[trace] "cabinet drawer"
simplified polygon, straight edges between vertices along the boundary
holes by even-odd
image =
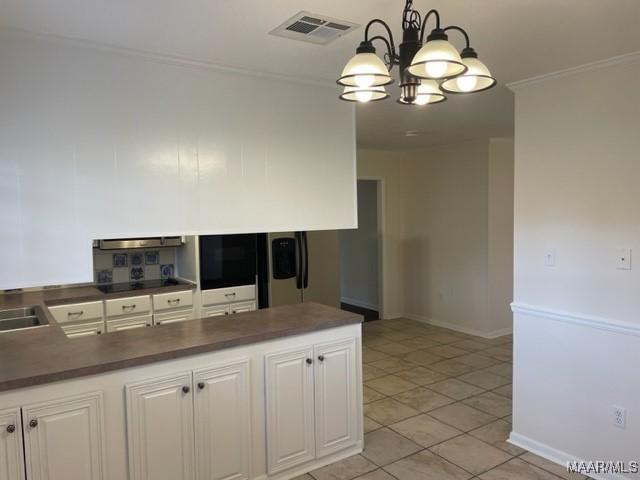
[[[247,312],[254,311],[256,310],[256,306],[254,300],[249,302],[235,303],[229,305],[229,310],[231,314]]]
[[[193,292],[190,290],[184,291],[153,295],[153,307],[155,311],[165,310],[178,308],[189,307],[193,305]]]
[[[77,338],[81,337],[92,336],[104,333],[105,329],[105,324],[103,320],[98,321],[69,324],[63,325],[62,329],[66,336],[70,338]]]
[[[224,305],[220,305],[202,308],[203,317],[209,317],[224,316],[229,314],[229,305],[225,304]]]
[[[111,320],[107,320],[106,324],[107,332],[113,332],[147,327],[153,325],[153,319],[151,314],[143,315],[131,317],[127,317]]]
[[[153,323],[156,325],[161,325],[186,321],[192,319],[193,315],[193,309],[189,308],[190,309],[184,309],[172,311],[168,311],[163,313],[155,313],[153,317]]]
[[[233,287],[209,290],[202,291],[202,304],[207,305],[245,301],[251,300],[255,300],[255,285],[248,285],[246,286]]]
[[[143,296],[129,297],[110,300],[105,300],[105,309],[107,317],[113,317],[125,315],[142,314],[151,311],[151,300],[150,296],[147,295]]]
[[[74,304],[49,307],[50,312],[58,323],[62,323],[75,322],[87,320],[99,319],[103,318],[103,301],[96,301],[94,302],[90,302]]]

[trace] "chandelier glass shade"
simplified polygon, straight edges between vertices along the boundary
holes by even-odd
[[[402,42],[396,50],[392,31],[385,22],[379,19],[373,19],[366,25],[364,39],[356,49],[356,54],[345,66],[337,83],[345,88],[339,98],[346,101],[367,102],[385,99],[389,96],[384,87],[395,81],[390,72],[395,65],[399,67],[400,96],[398,103],[419,106],[443,102],[446,98],[446,93],[457,94],[474,93],[490,89],[497,83],[487,66],[479,60],[476,52],[470,45],[469,36],[465,30],[456,25],[441,27],[439,11],[430,9],[423,18],[419,12],[413,9],[413,0],[406,0],[402,21],[403,35]],[[465,39],[465,47],[459,52],[449,40],[449,32],[457,32]],[[377,55],[373,42],[380,42],[387,48],[382,58]],[[385,29],[382,35],[370,36],[370,30],[375,24]],[[435,23],[434,28],[424,40],[427,25],[433,16]]]
[[[365,88],[357,87],[352,87],[346,86],[339,98],[346,101],[365,103],[372,101],[376,101],[385,99],[389,96],[384,87],[385,86],[374,86]]]

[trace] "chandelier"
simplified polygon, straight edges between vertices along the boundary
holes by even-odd
[[[389,98],[385,87],[395,81],[389,72],[395,66],[399,66],[400,94],[399,103],[409,105],[423,105],[442,102],[447,99],[445,94],[463,94],[479,92],[492,88],[496,83],[489,70],[478,58],[476,51],[470,45],[469,35],[464,29],[456,25],[441,27],[439,11],[433,9],[428,11],[423,20],[420,13],[413,9],[413,0],[406,0],[402,18],[403,40],[397,51],[391,30],[383,20],[373,19],[366,25],[364,39],[356,49],[356,55],[346,64],[337,83],[345,88],[339,98],[348,101],[364,103]],[[465,46],[459,53],[448,40],[448,32],[456,32],[464,36]],[[370,28],[377,23],[386,30],[388,38],[382,35],[370,36]],[[381,41],[387,49],[383,59],[377,56],[373,41]],[[427,23],[433,15],[435,22],[435,26],[424,40]]]

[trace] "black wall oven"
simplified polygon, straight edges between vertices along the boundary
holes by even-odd
[[[232,234],[230,235],[205,235],[199,237],[200,259],[200,271],[201,289],[205,290],[256,284],[257,264],[257,234]]]

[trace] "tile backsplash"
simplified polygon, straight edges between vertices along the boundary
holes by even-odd
[[[94,247],[93,254],[94,281],[101,284],[108,283],[121,283],[135,281],[163,279],[175,276],[176,247],[165,247],[162,248],[119,250],[100,250]]]

